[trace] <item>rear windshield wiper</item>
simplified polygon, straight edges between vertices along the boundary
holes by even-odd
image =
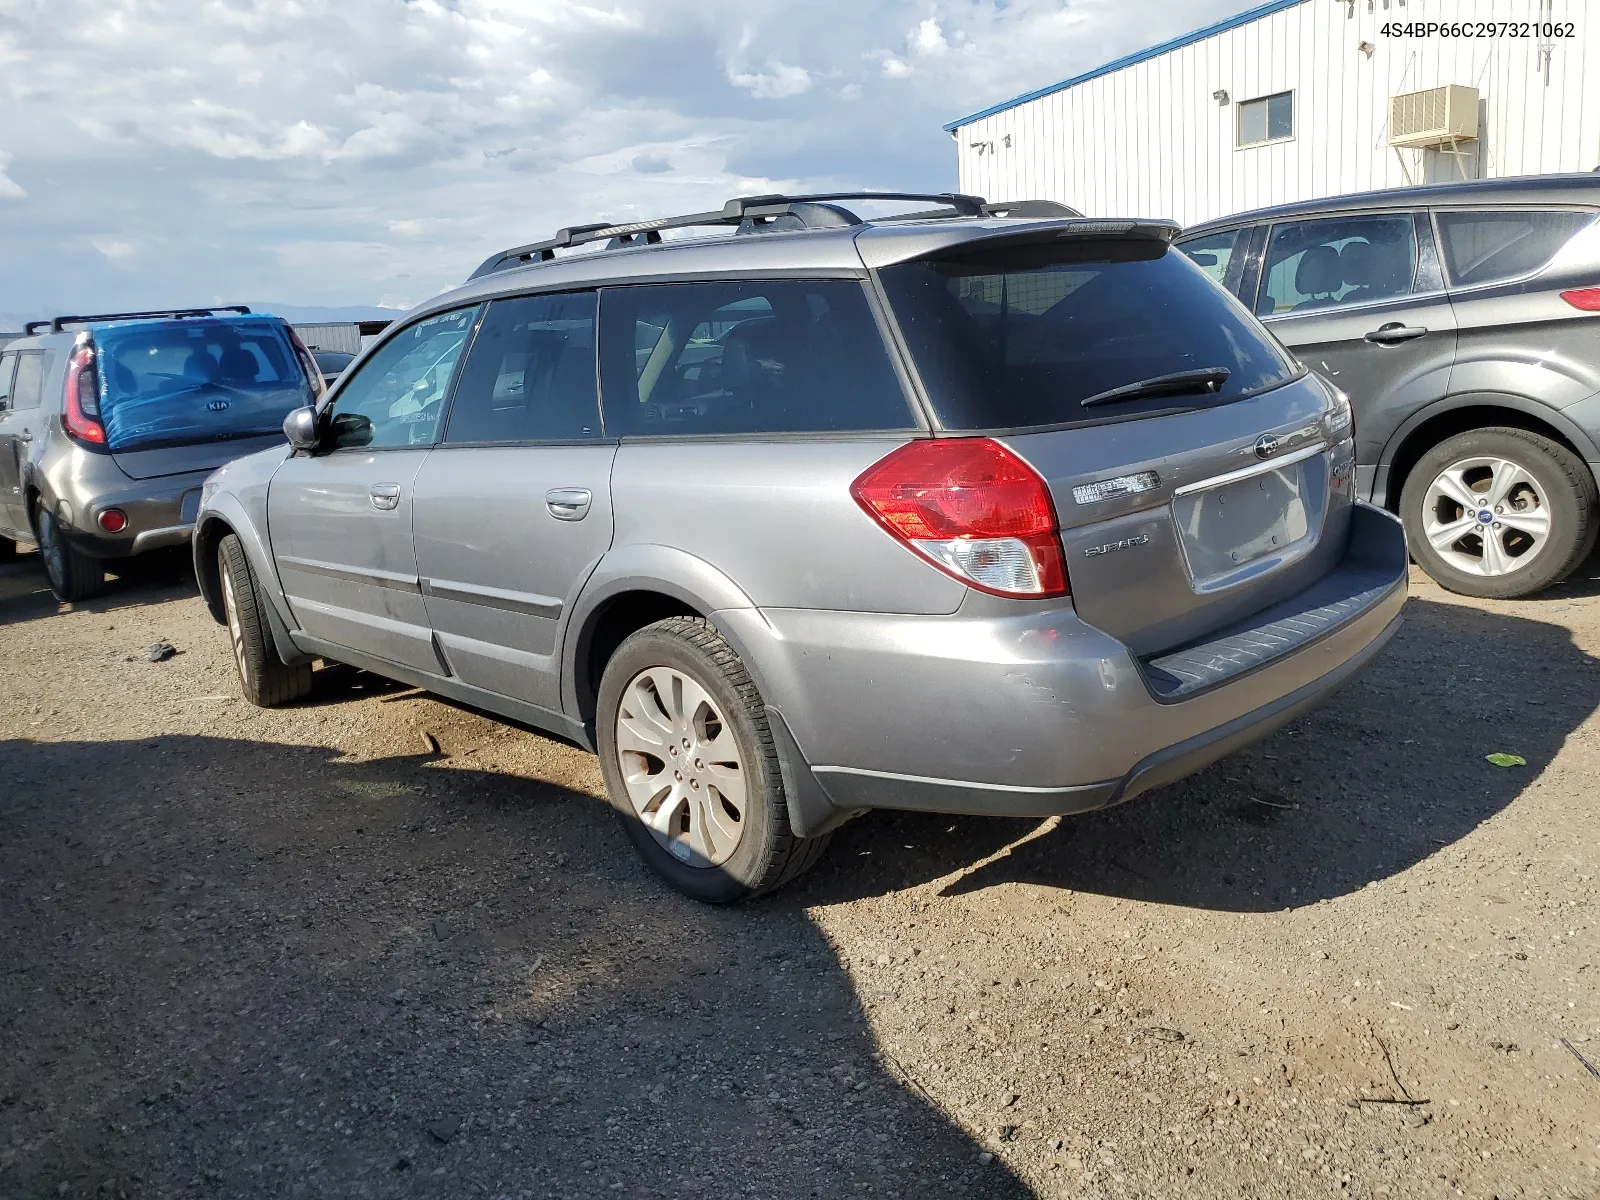
[[[1230,370],[1221,366],[1183,371],[1154,377],[1092,395],[1080,402],[1082,408],[1149,397],[1198,393],[1216,393],[1231,375]]]

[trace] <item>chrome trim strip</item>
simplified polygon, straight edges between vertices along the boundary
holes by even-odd
[[[279,555],[277,560],[280,566],[287,565],[307,573],[355,582],[414,592],[419,590],[418,577],[368,568],[362,568],[341,564],[336,564],[284,555]]]
[[[564,603],[558,598],[428,578],[419,580],[423,595],[552,619],[559,619]]]
[[[1281,457],[1270,458],[1230,472],[1175,489],[1173,493],[1174,498],[1210,490],[1301,462],[1326,452],[1328,444],[1319,441]]]

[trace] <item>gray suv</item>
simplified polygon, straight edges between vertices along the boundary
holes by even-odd
[[[1500,599],[1527,595],[1565,578],[1592,551],[1600,521],[1596,508],[1600,449],[1600,176],[1592,173],[1442,184],[1338,197],[1246,213],[1187,230],[1178,245],[1252,309],[1290,350],[1350,395],[1355,412],[1359,496],[1402,515],[1415,559],[1440,584],[1459,593]]]
[[[897,219],[861,220],[838,196],[736,199],[717,211],[634,225],[580,227],[494,257],[464,286],[416,309],[367,350],[320,405],[289,416],[289,446],[230,463],[205,484],[193,552],[211,612],[228,627],[245,696],[262,705],[306,696],[317,658],[354,665],[573,740],[598,752],[610,799],[640,854],[675,887],[707,901],[730,901],[778,886],[812,863],[837,824],[870,807],[1031,817],[1102,809],[1189,774],[1304,712],[1368,661],[1395,631],[1407,590],[1404,533],[1393,516],[1355,501],[1350,412],[1343,395],[1294,361],[1240,304],[1172,246],[1171,223],[1081,219],[1041,204],[1002,206],[949,194],[897,199],[935,205]],[[710,235],[662,239],[662,231],[693,225]]]
[[[280,319],[235,308],[58,317],[28,324],[26,335],[0,351],[0,560],[13,556],[18,540],[38,544],[52,590],[63,601],[93,597],[104,584],[106,563],[189,541],[204,478],[229,459],[282,443],[284,414],[315,401],[321,377],[290,329]]]

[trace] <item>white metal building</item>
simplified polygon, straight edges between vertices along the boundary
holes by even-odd
[[[1271,0],[1231,18],[947,124],[958,145],[960,190],[998,200],[1041,198],[1062,201],[1088,214],[1171,217],[1186,225],[1262,206],[1417,182],[1589,170],[1600,166],[1600,3],[1595,0]],[[1394,28],[1428,23],[1466,25],[1474,36],[1397,36]]]

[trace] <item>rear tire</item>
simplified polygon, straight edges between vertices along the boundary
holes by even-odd
[[[1530,595],[1565,579],[1591,553],[1599,530],[1596,481],[1579,456],[1550,438],[1516,427],[1477,428],[1447,439],[1423,455],[1408,476],[1402,493],[1401,512],[1412,556],[1435,581],[1448,590],[1473,597],[1507,599]]]
[[[600,684],[596,717],[599,758],[610,801],[627,836],[651,868],[676,889],[697,900],[719,904],[740,901],[781,887],[799,876],[818,860],[829,838],[798,839],[790,827],[777,755],[761,698],[742,661],[713,625],[701,618],[673,617],[639,629],[622,643],[607,664]]]
[[[303,698],[312,690],[312,664],[289,666],[282,661],[273,642],[256,580],[237,535],[229,533],[221,539],[218,549],[219,583],[223,599],[224,613],[242,692],[249,702],[260,707],[276,707]]]
[[[67,542],[54,515],[42,506],[37,515],[40,554],[43,558],[50,587],[58,600],[65,602],[79,602],[99,594],[105,584],[105,568],[102,562],[79,551]]]

